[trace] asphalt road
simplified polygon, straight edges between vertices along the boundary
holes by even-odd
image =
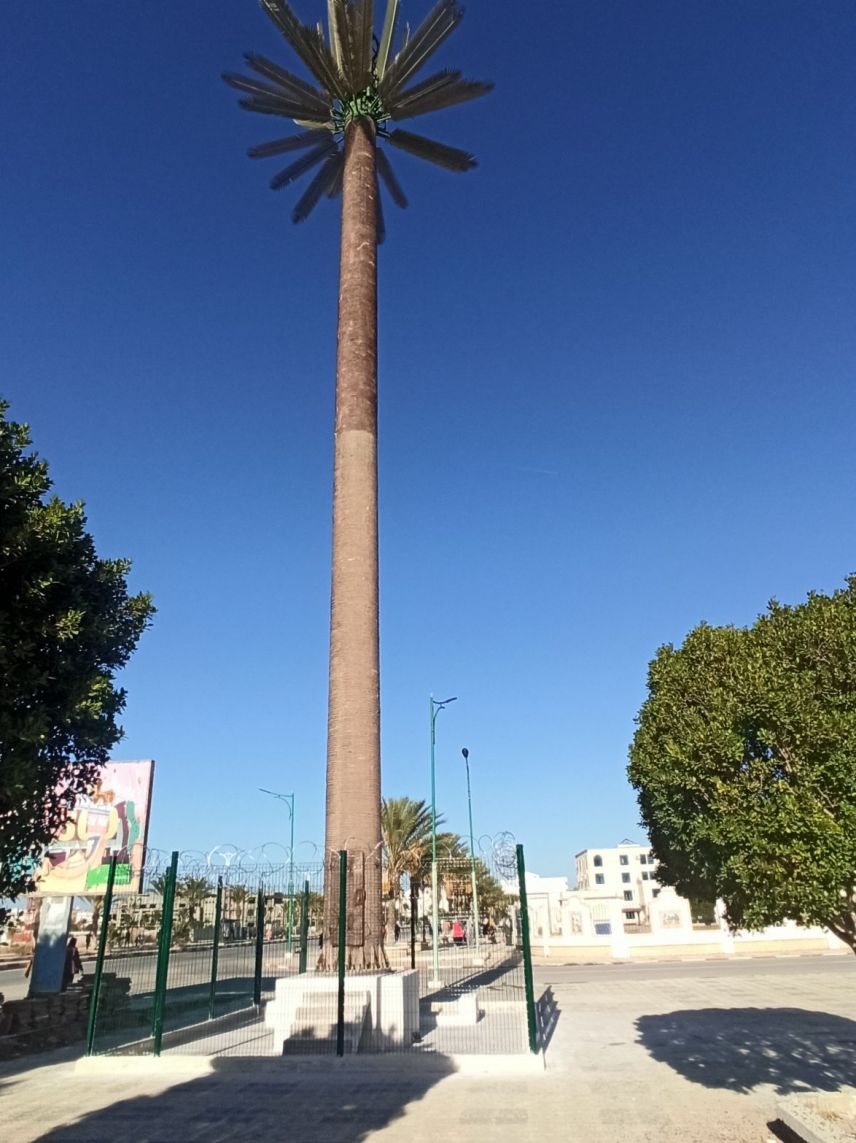
[[[173,950],[170,957],[169,988],[208,984],[210,980],[211,962],[211,946],[205,946],[199,949]],[[154,988],[156,964],[155,951],[140,952],[130,951],[106,958],[105,971],[132,979],[132,994],[149,991]],[[255,951],[252,942],[221,945],[218,958],[218,981],[225,990],[233,983],[253,981]],[[0,991],[7,1000],[23,999],[28,993],[29,981],[21,967],[0,970]],[[263,977],[274,977],[284,972],[289,958],[284,941],[264,945]],[[90,975],[94,972],[94,958],[83,960],[85,974]],[[317,942],[310,940],[308,955],[311,962],[317,955]],[[292,954],[296,966],[297,951]]]

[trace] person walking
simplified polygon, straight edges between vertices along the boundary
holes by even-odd
[[[83,972],[81,959],[77,945],[77,941],[75,937],[70,937],[66,949],[65,960],[62,983],[62,991],[65,991],[72,982],[77,974]]]

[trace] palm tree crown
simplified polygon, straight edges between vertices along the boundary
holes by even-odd
[[[354,120],[367,117],[373,121],[379,138],[390,146],[453,171],[466,171],[477,164],[470,153],[388,125],[471,100],[491,91],[493,84],[463,79],[459,71],[444,69],[411,86],[414,76],[461,22],[465,9],[451,0],[440,0],[414,33],[407,29],[397,54],[393,51],[398,29],[399,0],[388,0],[380,39],[373,34],[374,0],[327,0],[329,43],[320,22],[315,29],[301,23],[286,0],[261,0],[261,5],[315,79],[317,86],[304,81],[260,54],[246,53],[247,64],[260,78],[224,73],[223,80],[246,95],[239,103],[246,109],[293,120],[304,131],[250,148],[251,158],[265,158],[300,150],[306,153],[272,178],[271,187],[280,190],[320,164],[316,174],[293,210],[293,222],[304,221],[322,197],[335,198],[342,190],[345,128]],[[384,149],[377,148],[376,173],[398,207],[407,207],[407,200]]]

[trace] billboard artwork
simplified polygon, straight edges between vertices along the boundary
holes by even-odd
[[[136,892],[140,890],[144,849],[146,844],[154,764],[152,760],[105,763],[90,792],[78,797],[65,822],[45,851],[37,878],[36,893],[40,895],[66,895],[94,896],[104,894],[111,859],[116,854],[118,858],[113,891]]]

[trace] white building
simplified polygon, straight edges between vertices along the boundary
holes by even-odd
[[[662,888],[656,878],[656,862],[648,846],[625,839],[615,848],[585,849],[575,855],[577,890],[589,897],[617,898],[621,901],[625,924],[630,925],[648,924],[651,902],[659,896]]]

